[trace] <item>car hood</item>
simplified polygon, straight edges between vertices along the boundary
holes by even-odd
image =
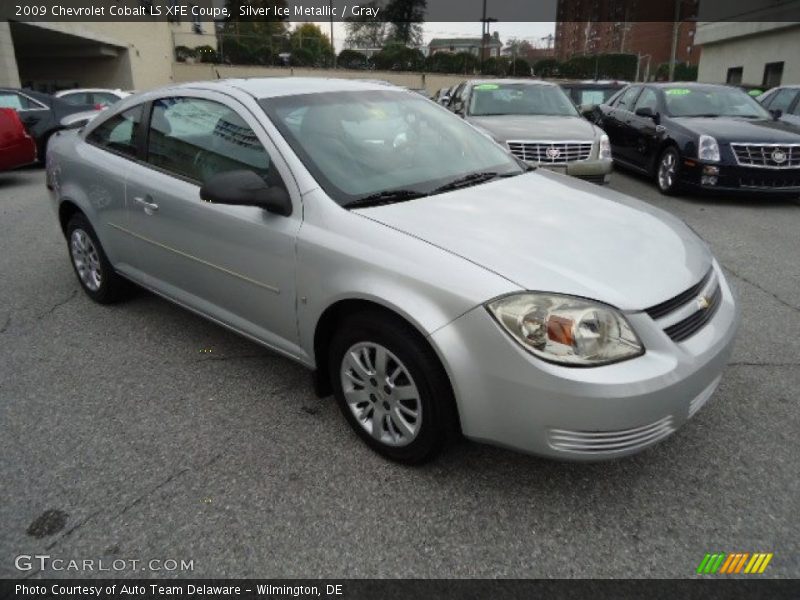
[[[584,118],[576,116],[509,115],[501,116],[473,117],[467,117],[468,122],[490,133],[495,140],[502,142],[509,140],[582,141],[594,140],[597,135],[595,126]]]
[[[681,221],[665,212],[619,193],[547,171],[531,173],[447,193],[396,204],[357,210],[358,214],[427,242],[498,274],[524,289],[562,293],[591,298],[628,310],[642,310],[671,298],[697,283],[710,268],[712,257],[705,243]]]
[[[672,120],[689,130],[698,134],[706,134],[717,138],[719,142],[754,142],[777,143],[800,143],[800,133],[796,126],[784,121],[777,121],[770,119],[751,119],[720,117],[708,118],[674,117]]]

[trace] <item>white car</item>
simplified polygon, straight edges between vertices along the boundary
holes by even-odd
[[[119,89],[86,88],[64,90],[54,93],[55,96],[71,104],[93,105],[98,108],[106,108],[114,104],[120,100],[130,95],[130,93]]]

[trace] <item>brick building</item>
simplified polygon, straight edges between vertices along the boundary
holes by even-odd
[[[558,0],[555,42],[555,57],[562,61],[576,55],[604,53],[627,53],[641,55],[650,69],[645,69],[653,75],[659,64],[669,62],[675,26],[678,31],[678,42],[676,48],[676,60],[680,63],[698,64],[701,50],[694,45],[695,22],[687,20],[674,24],[675,6],[673,2],[650,3],[647,8],[637,9],[637,2],[615,2],[611,0]],[[697,5],[693,0],[680,0],[680,19],[694,19]]]

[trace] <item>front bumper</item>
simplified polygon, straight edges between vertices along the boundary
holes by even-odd
[[[534,357],[502,331],[483,306],[478,307],[433,334],[431,338],[444,362],[454,387],[463,433],[468,438],[548,457],[575,460],[598,460],[633,454],[668,436],[686,422],[712,395],[731,353],[738,322],[738,311],[733,294],[720,269],[715,263],[721,291],[721,303],[713,318],[693,336],[680,343],[674,342],[644,311],[626,314],[646,348],[645,355],[623,362],[594,368],[571,368],[548,363]]]
[[[531,163],[535,166],[562,173],[596,183],[601,184],[607,184],[610,180],[610,175],[613,169],[613,161],[610,159],[589,159],[558,165],[549,165],[545,163]]]
[[[743,194],[774,195],[784,196],[791,195],[800,195],[800,169],[775,169],[741,166],[737,164],[704,163],[695,160],[687,159],[682,166],[682,182],[692,188],[699,191]]]

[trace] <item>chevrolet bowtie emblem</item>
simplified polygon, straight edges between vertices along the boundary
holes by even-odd
[[[704,310],[708,308],[710,305],[710,298],[706,296],[701,296],[697,298],[697,305],[700,310]]]

